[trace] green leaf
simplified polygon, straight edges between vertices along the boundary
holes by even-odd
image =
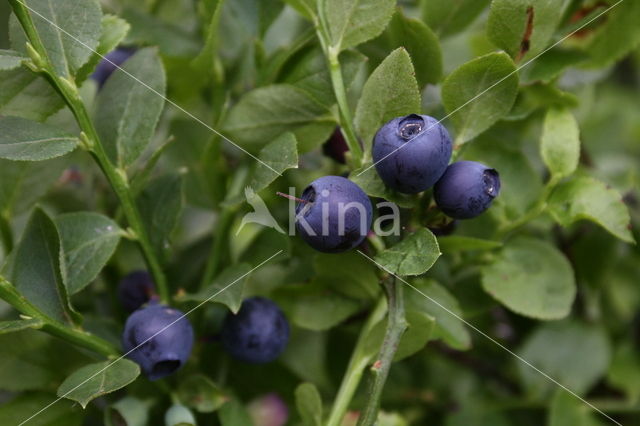
[[[311,383],[301,383],[295,390],[295,398],[296,406],[302,420],[302,424],[305,426],[322,426],[322,401],[319,393],[316,387]]]
[[[50,116],[62,108],[65,104],[62,98],[45,79],[25,68],[25,67],[4,71],[0,71],[0,114],[7,116],[18,116],[37,121],[43,121]]]
[[[246,263],[240,263],[228,267],[218,276],[214,279],[212,283],[205,289],[196,294],[186,294],[178,297],[180,300],[201,302],[207,300],[210,302],[220,303],[226,306],[235,314],[240,308],[243,299],[244,287],[249,277],[252,266]]]
[[[105,424],[108,426],[121,426],[121,420],[125,421],[126,426],[146,426],[148,423],[148,419],[149,403],[140,400],[131,396],[126,396],[108,407],[104,412]]]
[[[564,390],[558,389],[551,401],[547,424],[550,426],[601,426],[601,423],[595,418],[591,408],[582,401]]]
[[[320,115],[328,113],[327,109],[305,92],[291,85],[282,84],[263,87],[251,91],[244,95],[237,104],[233,106],[229,112],[223,127],[226,132],[231,136],[231,140],[251,150],[263,145],[286,131],[292,131],[316,120]]]
[[[152,48],[146,48],[138,51],[111,75],[96,98],[96,110],[94,116],[97,131],[106,150],[111,159],[121,167],[126,167],[135,161],[149,144],[153,135],[164,105],[165,85],[165,75],[163,66],[156,50]]]
[[[610,359],[610,346],[605,332],[599,328],[574,322],[562,322],[545,324],[537,329],[526,341],[517,354],[568,388],[580,395],[585,394],[606,372]],[[517,361],[517,366],[523,384],[530,396],[542,398],[558,387],[526,364]],[[576,354],[589,354],[589,356],[576,356]]]
[[[312,382],[322,389],[330,389],[332,385],[329,378],[327,356],[328,350],[328,334],[324,332],[318,332],[296,328],[292,328],[289,341],[282,355],[280,356],[279,361],[295,374],[300,379]]]
[[[192,61],[192,65],[198,69],[204,71],[213,71],[218,59],[217,52],[218,51],[219,27],[222,9],[225,3],[225,0],[218,0],[215,5],[215,9],[212,15],[206,31],[206,35],[205,44],[198,56]]]
[[[486,7],[491,0],[450,0],[446,2],[439,0],[422,0],[421,5],[422,17],[426,24],[442,37],[446,37],[460,32],[470,25],[474,20]]]
[[[640,400],[640,390],[637,385],[640,379],[640,357],[632,343],[633,342],[625,341],[617,348],[613,357],[607,376],[607,382],[616,388],[623,390],[628,397],[629,401],[635,404]]]
[[[7,425],[18,425],[38,412],[44,407],[49,407],[36,416],[27,423],[32,426],[80,426],[83,422],[83,415],[79,407],[74,407],[70,401],[64,401],[58,402],[53,394],[42,392],[35,393],[24,393],[16,396],[9,401],[3,403],[0,407],[0,424]]]
[[[605,22],[589,44],[586,49],[591,58],[588,62],[588,66],[601,67],[605,67],[622,58],[640,44],[640,28],[637,24],[640,19],[640,3],[633,1],[623,1],[607,13]]]
[[[570,175],[577,169],[580,153],[580,147],[579,130],[577,122],[569,110],[556,108],[552,108],[547,111],[544,122],[541,140],[541,154],[544,161],[551,174],[557,178],[562,178]]]
[[[122,231],[117,224],[107,217],[100,214],[88,212],[62,214],[55,219],[61,239],[63,264],[61,270],[67,290],[70,294],[76,294],[94,280],[115,251],[121,237]]]
[[[404,284],[404,294],[407,312],[421,313],[431,318],[435,318],[435,325],[431,339],[442,339],[447,345],[459,350],[465,350],[471,348],[471,338],[464,324],[459,318],[463,317],[462,311],[456,298],[444,287],[432,280],[419,279],[412,282],[413,288]],[[423,321],[428,318],[423,318],[421,327],[426,327]]]
[[[77,73],[76,83],[84,81],[94,70],[96,66],[104,56],[116,48],[123,41],[130,29],[130,25],[124,20],[117,16],[108,14],[102,17],[101,24],[101,34],[98,45],[88,61]]]
[[[0,49],[0,70],[4,71],[14,69],[20,67],[23,60],[27,59],[23,54],[12,50],[4,50]]]
[[[222,426],[243,426],[252,425],[253,423],[245,407],[236,399],[233,399],[223,405],[219,411],[219,419]]]
[[[363,256],[355,252],[346,252],[337,257],[330,254],[318,254],[315,259],[314,268],[318,278],[327,283],[334,289],[348,297],[356,299],[367,299],[372,300],[376,298],[380,291],[379,280],[376,273],[377,269],[375,265]]]
[[[391,21],[389,25],[388,32],[389,39],[393,48],[401,47],[405,47],[413,61],[415,69],[415,76],[421,88],[428,83],[435,84],[439,82],[443,72],[442,53],[437,36],[432,32],[430,28],[421,21],[412,18],[408,18],[403,14],[402,9],[398,9]]]
[[[22,295],[45,314],[58,321],[65,323],[73,323],[78,321],[77,313],[72,310],[60,270],[60,261],[61,251],[58,231],[53,221],[43,210],[37,207],[31,215],[19,245],[16,247],[12,261],[10,280]]]
[[[57,395],[61,398],[66,398],[79,402],[84,409],[90,401],[96,398],[120,389],[133,382],[140,375],[140,368],[136,363],[127,359],[122,358],[115,361],[106,361],[87,365],[74,372],[61,384],[57,391]]]
[[[0,321],[0,334],[6,334],[15,332],[30,328],[39,329],[45,323],[41,320],[36,318],[31,319],[7,321]]]
[[[86,63],[90,56],[92,51],[97,48],[100,35],[102,13],[98,1],[94,0],[62,1],[54,0],[21,0],[26,6],[53,67],[57,74],[64,77],[72,77],[80,67]]]
[[[585,61],[588,57],[584,51],[555,48],[546,52],[534,61],[530,63],[519,72],[523,83],[529,83],[537,81],[549,82],[562,73],[565,69]]]
[[[571,265],[561,252],[548,243],[530,238],[519,238],[509,242],[490,265],[486,266],[482,271],[482,285],[485,291],[511,310],[522,315],[542,320],[550,320],[564,318],[569,314],[576,294],[576,287],[574,275]]]
[[[290,133],[285,133],[261,149],[258,158],[264,163],[258,163],[254,172],[249,186],[258,192],[267,187],[285,171],[294,168],[298,168],[298,161],[297,142],[295,136]]]
[[[278,303],[292,323],[304,329],[320,331],[329,329],[340,323],[361,309],[363,303],[345,296],[331,289],[331,282],[327,279],[320,277],[314,281],[300,285],[295,285],[279,288],[274,295]]]
[[[548,203],[550,213],[559,224],[566,227],[579,220],[586,219],[594,222],[601,226],[613,235],[626,242],[633,243],[634,239],[630,230],[630,218],[628,210],[619,194],[616,190],[593,178],[586,176],[579,176],[558,186],[551,195]]]
[[[0,159],[0,211],[9,218],[27,211],[56,181],[62,173],[66,163],[66,158],[59,158],[41,162],[19,162]]]
[[[284,2],[290,6],[307,19],[312,20],[316,15],[316,0],[284,0]]]
[[[403,194],[393,190],[386,186],[379,176],[374,166],[372,168],[370,163],[350,173],[349,179],[360,186],[365,193],[371,197],[377,198],[381,198],[394,203],[401,207],[410,208],[414,206],[417,200],[414,196]]]
[[[384,30],[392,16],[396,2],[392,0],[323,0],[325,4],[326,21],[328,28],[330,45],[339,51],[354,47],[381,34]]]
[[[18,161],[39,161],[61,156],[75,149],[78,143],[77,138],[50,125],[37,122],[18,117],[0,117],[0,158]]]
[[[177,394],[183,403],[201,413],[208,413],[213,412],[222,406],[228,400],[228,396],[216,384],[203,374],[193,374],[181,381],[178,387]]]
[[[419,112],[421,107],[420,93],[416,82],[414,69],[407,51],[403,48],[399,48],[391,52],[387,57],[371,74],[364,86],[356,109],[355,120],[356,129],[364,143],[366,150],[370,150],[372,141],[376,131],[383,124],[395,117]]]
[[[513,61],[504,53],[492,53],[473,60],[461,66],[452,72],[445,80],[442,87],[442,97],[443,103],[458,133],[456,137],[456,144],[462,144],[472,139],[486,130],[499,120],[509,113],[518,93],[518,78]]]
[[[142,8],[134,7],[131,6],[125,7],[120,16],[131,24],[131,29],[127,38],[127,42],[136,45],[153,45],[157,46],[162,54],[171,57],[182,57],[191,59],[198,55],[202,47],[200,41],[191,33],[175,24],[164,21],[151,14],[144,12]]]
[[[184,206],[183,185],[183,175],[180,173],[171,173],[159,177],[151,181],[138,197],[137,202],[140,213],[147,228],[147,231],[152,243],[156,248],[159,253],[164,253],[170,246],[173,232],[178,222]]]
[[[446,254],[452,252],[472,251],[479,250],[490,250],[500,248],[503,244],[502,242],[458,235],[450,235],[452,236],[438,237],[438,243],[441,251]]]
[[[512,58],[520,60],[526,58],[530,58],[536,55],[546,48],[560,23],[569,0],[493,0],[491,6],[487,27],[487,34],[492,43],[509,53]]]
[[[405,238],[400,242],[392,247],[386,249],[375,256],[375,260],[381,267],[387,271],[400,276],[421,275],[430,269],[441,255],[437,240],[433,233],[426,228],[422,228]]]

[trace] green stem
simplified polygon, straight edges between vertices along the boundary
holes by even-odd
[[[365,324],[362,328],[338,392],[328,419],[326,425],[329,426],[340,426],[344,416],[355,393],[360,382],[365,369],[374,355],[367,347],[367,338],[375,325],[384,318],[386,310],[386,301],[382,297],[379,302],[371,313]]]
[[[41,320],[43,323],[40,328],[44,331],[50,334],[61,338],[77,345],[109,357],[117,356],[118,352],[115,347],[105,340],[79,329],[69,327],[49,317],[43,313],[35,306],[21,295],[5,278],[0,276],[0,297],[24,315]]]
[[[363,164],[363,151],[356,135],[346,94],[346,89],[344,83],[341,66],[339,59],[339,46],[332,45],[326,18],[324,0],[318,0],[318,18],[315,23],[317,35],[328,62],[331,80],[338,107],[340,123],[341,129],[347,143],[353,161],[358,168]]]
[[[378,355],[371,369],[373,375],[370,386],[368,402],[358,421],[358,426],[367,426],[374,425],[376,422],[382,394],[387,377],[401,338],[407,327],[405,315],[402,287],[396,283],[395,277],[390,277],[384,282],[388,303],[388,313],[387,326],[384,339]]]
[[[8,219],[4,215],[0,213],[0,240],[4,249],[5,256],[7,255],[12,251],[13,247],[13,236],[12,231],[10,227]]]
[[[13,9],[39,58],[35,62],[48,77],[55,89],[60,93],[73,114],[83,134],[83,144],[90,151],[107,178],[119,199],[127,221],[136,234],[136,238],[154,278],[161,300],[166,303],[170,297],[166,278],[156,254],[152,246],[139,212],[125,171],[113,165],[100,141],[98,134],[73,82],[56,74],[42,42],[34,26],[30,15],[20,0],[10,0]]]

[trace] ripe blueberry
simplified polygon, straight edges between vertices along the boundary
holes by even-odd
[[[110,75],[130,57],[135,53],[136,49],[129,47],[119,47],[109,53],[99,62],[91,76],[92,79],[95,80],[99,88],[103,86]]]
[[[500,179],[497,171],[477,162],[469,161],[460,161],[449,166],[444,174],[434,187],[434,197],[437,205],[447,215],[456,219],[468,219],[478,216],[486,210],[500,191]]]
[[[345,154],[348,150],[348,146],[339,126],[335,130],[329,139],[322,145],[323,154],[331,158],[337,162],[342,164],[346,164]]]
[[[289,325],[283,313],[273,301],[260,297],[253,297],[243,301],[241,308],[236,315],[229,313],[223,323],[221,334],[222,345],[235,358],[250,363],[267,363],[277,358],[284,349],[288,341],[289,335]]]
[[[118,297],[123,308],[129,313],[136,310],[156,296],[155,284],[150,274],[146,271],[134,271],[125,276],[120,282],[118,288]]]
[[[394,118],[379,129],[375,136],[373,144],[373,158],[377,172],[386,185],[400,192],[409,194],[421,192],[433,186],[443,174],[450,160],[452,148],[451,140],[446,128],[434,118],[426,115],[411,114],[407,116]]]
[[[304,190],[301,197],[302,201],[296,207],[296,228],[304,240],[314,248],[320,251],[330,253],[342,252],[355,247],[363,241],[367,234],[372,222],[372,206],[368,197],[357,184],[343,177],[337,176],[326,176],[315,180]]]
[[[150,380],[156,380],[171,374],[180,368],[187,360],[191,352],[194,336],[191,324],[181,311],[159,304],[154,304],[138,310],[129,316],[126,322],[122,339],[124,352],[128,353],[127,357],[139,364],[142,370]]]

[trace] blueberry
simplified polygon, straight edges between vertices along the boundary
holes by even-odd
[[[118,297],[123,308],[129,313],[136,310],[156,296],[155,284],[150,274],[146,271],[134,271],[125,276],[120,282],[118,288]]]
[[[340,128],[341,127],[336,127],[330,138],[322,145],[323,154],[339,163],[344,164],[346,163],[345,154],[348,150],[348,146]]]
[[[313,181],[303,192],[301,198],[305,202],[300,202],[296,207],[296,228],[304,240],[314,248],[320,251],[330,253],[342,252],[357,246],[365,239],[372,222],[372,206],[370,200],[358,185],[343,177],[337,176],[326,176]]]
[[[434,118],[426,115],[411,114],[407,116],[393,119],[380,128],[375,136],[373,144],[373,158],[377,172],[386,185],[400,192],[409,194],[421,192],[433,186],[444,173],[451,157],[452,145],[450,137],[445,127]]]
[[[101,88],[112,73],[116,70],[117,66],[120,66],[135,53],[136,49],[129,47],[119,47],[109,53],[99,62],[91,76],[92,79],[95,80],[99,88]]]
[[[181,311],[159,304],[154,304],[138,310],[129,316],[126,322],[122,339],[124,352],[128,353],[127,357],[139,364],[142,370],[150,380],[157,380],[173,373],[185,364],[190,355],[194,338],[194,334],[191,324]]]
[[[253,297],[243,301],[241,308],[237,314],[229,313],[223,323],[221,337],[222,343],[227,352],[237,359],[250,363],[266,363],[274,360],[282,353],[288,341],[289,335],[289,325],[283,313],[273,301],[260,297]]]
[[[449,166],[444,174],[434,187],[434,197],[437,205],[447,215],[456,219],[468,219],[478,216],[486,210],[500,191],[500,179],[497,171],[477,162],[469,161],[460,161]]]

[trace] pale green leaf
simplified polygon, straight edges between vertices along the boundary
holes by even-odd
[[[18,117],[7,116],[0,118],[0,158],[18,161],[39,161],[61,156],[73,150],[78,145],[77,137],[50,125],[37,122]]]
[[[371,149],[372,140],[377,130],[386,122],[396,117],[420,112],[421,104],[420,94],[416,80],[414,69],[407,51],[403,48],[398,48],[389,54],[385,59],[372,73],[363,87],[362,93],[356,109],[355,120],[355,125],[367,151]]]
[[[128,166],[137,159],[150,142],[153,135],[164,105],[165,83],[165,75],[163,66],[156,50],[152,48],[146,48],[138,51],[109,77],[96,99],[96,110],[94,116],[97,131],[106,150],[111,159],[122,167]]]
[[[322,401],[319,393],[316,387],[311,383],[301,383],[295,390],[295,398],[296,406],[302,420],[302,424],[305,426],[322,426]]]
[[[415,196],[403,194],[393,190],[384,184],[376,170],[371,164],[368,164],[355,170],[349,175],[349,179],[358,185],[365,193],[371,197],[381,198],[394,203],[401,207],[409,208],[414,206],[417,200]]]
[[[442,87],[442,98],[444,106],[452,121],[457,132],[456,144],[462,144],[472,139],[486,130],[509,113],[518,93],[518,78],[513,61],[504,52],[487,54],[475,59],[461,66],[452,72],[445,80]]]
[[[421,0],[421,12],[423,20],[439,35],[443,37],[459,33],[472,23],[477,16],[483,11],[490,2],[490,0],[450,0],[446,1],[438,0]]]
[[[267,187],[285,171],[294,168],[298,168],[298,161],[297,142],[295,136],[290,133],[285,133],[261,149],[258,158],[262,161],[257,164],[249,186],[258,192]]]
[[[23,60],[27,59],[23,54],[12,50],[4,50],[0,49],[0,70],[3,71],[14,69],[20,67]]]
[[[529,336],[517,354],[542,371],[579,395],[583,395],[602,378],[608,367],[611,356],[610,344],[604,331],[598,327],[575,322],[548,323],[540,327]],[[558,387],[526,364],[516,361],[516,365],[523,385],[529,395],[533,397],[543,398]],[[578,354],[588,354],[588,356],[575,356]]]
[[[87,212],[62,214],[55,219],[60,235],[62,247],[62,273],[68,293],[74,294],[81,290],[93,281],[114,253],[123,232],[117,224],[107,217],[100,214]]]
[[[62,398],[66,398],[79,402],[84,409],[91,400],[104,395],[110,393],[124,387],[134,381],[140,375],[140,368],[136,363],[127,359],[121,358],[115,361],[106,361],[87,365],[74,372],[60,385],[57,391],[57,395]]]
[[[107,14],[102,17],[101,24],[101,34],[98,45],[88,61],[77,73],[76,83],[84,81],[93,71],[102,58],[117,47],[123,41],[130,29],[130,25],[123,19],[114,15]]]
[[[244,294],[244,288],[249,277],[252,266],[246,263],[240,263],[228,267],[219,275],[215,278],[211,284],[197,294],[187,294],[179,296],[180,300],[201,302],[205,301],[222,304],[228,307],[234,314],[238,312],[241,306]]]
[[[23,422],[45,407],[50,407],[28,422],[32,426],[79,426],[83,424],[83,417],[80,407],[74,407],[75,404],[70,401],[57,401],[55,395],[45,392],[37,392],[33,393],[21,393],[9,401],[3,403],[0,407],[0,424],[7,425],[17,425]]]
[[[232,399],[223,405],[218,412],[220,422],[221,426],[245,426],[253,424],[248,412],[242,404],[237,399]]]
[[[59,75],[65,77],[72,77],[81,66],[85,64],[91,55],[92,51],[97,48],[100,35],[102,13],[98,0],[76,0],[72,1],[42,0],[21,0],[26,6],[55,71]]]
[[[438,237],[438,243],[441,251],[446,254],[453,252],[484,250],[490,250],[502,247],[502,242],[471,237],[455,235]]]
[[[412,287],[401,282],[396,284],[405,286],[404,294],[407,311],[421,313],[435,319],[435,325],[431,338],[436,339],[442,339],[447,345],[459,350],[465,350],[471,348],[471,337],[462,320],[463,314],[459,304],[455,297],[444,287],[432,280],[419,279],[411,282]]]
[[[209,22],[206,32],[205,44],[196,58],[192,60],[192,65],[198,69],[209,72],[213,72],[218,58],[217,52],[218,48],[219,30],[219,24],[220,22],[222,9],[225,3],[225,0],[218,0],[215,5],[215,9]]]
[[[240,100],[229,112],[223,127],[225,131],[229,133],[232,141],[246,147],[254,149],[263,145],[286,131],[292,131],[312,122],[329,111],[325,107],[318,103],[305,92],[290,85],[283,84],[263,87],[249,92],[243,96]]]
[[[400,276],[419,275],[423,274],[431,268],[441,254],[436,237],[426,228],[422,228],[407,237],[392,247],[386,249],[375,256],[375,261],[384,269],[389,272]]]
[[[629,212],[620,195],[616,190],[593,178],[586,176],[580,176],[561,184],[552,193],[549,200],[549,211],[558,223],[566,227],[579,220],[586,219],[594,222],[601,226],[615,236],[629,243],[635,242],[630,230],[630,219]]]
[[[61,251],[58,231],[53,221],[43,210],[37,207],[31,215],[20,242],[16,248],[12,260],[10,280],[16,288],[24,297],[45,314],[58,321],[65,323],[72,323],[77,322],[79,316],[71,308],[60,270],[60,255]]]
[[[393,17],[389,25],[388,34],[392,48],[402,47],[406,48],[413,62],[415,70],[415,76],[421,88],[428,83],[434,84],[438,83],[442,75],[442,53],[438,39],[431,29],[421,21],[411,18],[406,17],[400,8]]]
[[[551,401],[547,424],[550,426],[602,426],[602,423],[597,420],[597,414],[593,413],[591,408],[581,400],[562,389],[558,389]]]
[[[550,108],[545,117],[541,139],[541,153],[543,160],[553,176],[560,178],[571,175],[577,169],[580,153],[579,127],[571,112],[566,109],[554,108]]]
[[[561,252],[549,243],[531,238],[519,238],[509,242],[501,251],[492,263],[484,268],[482,272],[482,285],[485,291],[491,295],[511,310],[522,315],[543,320],[550,320],[564,318],[569,314],[576,294],[576,287],[574,275],[571,265]]]
[[[493,0],[487,24],[487,34],[489,39],[498,47],[506,51],[515,59],[531,58],[546,48],[560,23],[565,9],[570,2],[566,0]]]
[[[339,51],[354,47],[381,34],[387,25],[394,11],[396,0],[320,0],[325,2],[324,6],[328,28],[330,45]]]
[[[14,69],[5,71],[0,71],[0,114],[7,116],[18,116],[37,121],[43,121],[50,116],[62,108],[65,104],[62,98],[44,78],[32,72],[24,67]]]
[[[597,33],[586,49],[591,58],[588,62],[588,66],[604,67],[620,59],[630,52],[640,44],[640,27],[638,23],[640,20],[640,2],[634,1],[620,1],[611,11],[607,12],[606,20],[602,27]]]
[[[147,186],[138,197],[136,201],[151,241],[159,253],[163,253],[170,248],[174,231],[177,225],[184,206],[183,184],[184,176],[180,173],[170,173],[154,179]]]
[[[11,333],[19,331],[30,328],[38,329],[45,323],[41,320],[36,318],[31,319],[4,321],[0,321],[0,334],[4,334]]]
[[[177,394],[183,403],[201,413],[209,413],[218,409],[221,405],[225,403],[228,398],[227,394],[217,385],[213,381],[203,374],[193,374],[181,380],[177,390]]]

